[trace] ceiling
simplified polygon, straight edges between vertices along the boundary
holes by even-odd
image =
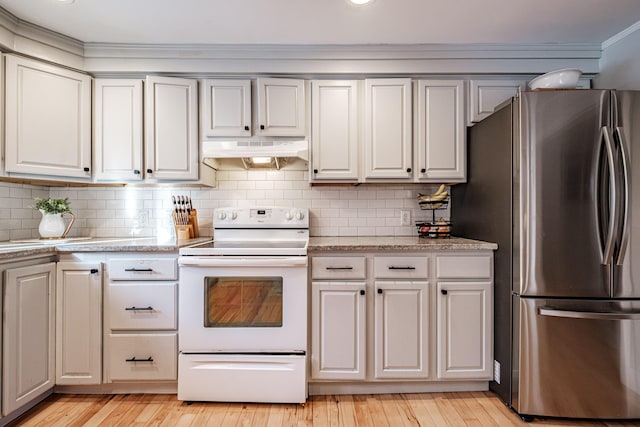
[[[600,44],[640,21],[640,0],[452,0],[440,1],[416,0],[377,0],[369,6],[351,6],[344,0],[76,0],[71,4],[62,4],[57,0],[0,0],[0,6],[21,20],[47,28],[87,43],[180,44],[289,44],[316,45],[347,44],[454,44],[487,43],[510,44],[581,43]]]

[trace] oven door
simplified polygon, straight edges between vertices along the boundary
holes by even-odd
[[[307,344],[307,256],[285,257],[183,256],[179,258],[180,268],[179,299],[179,349],[183,353],[305,353]]]

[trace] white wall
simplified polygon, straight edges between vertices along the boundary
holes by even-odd
[[[34,204],[34,197],[48,197],[49,193],[49,188],[23,184],[19,184],[4,182],[0,182],[0,199],[2,203],[0,207],[0,241],[26,239],[39,237],[38,230],[41,214],[29,207]]]
[[[606,42],[600,61],[600,73],[593,81],[593,87],[600,89],[617,89],[640,90],[640,23],[631,28],[636,29],[609,46]]]
[[[215,207],[277,206],[306,207],[310,209],[310,235],[315,236],[352,236],[363,235],[416,236],[415,220],[427,219],[431,211],[420,211],[416,198],[418,194],[435,191],[435,187],[430,185],[393,185],[327,186],[311,187],[308,182],[308,172],[271,170],[267,171],[254,170],[250,171],[228,171],[218,172],[218,188],[170,187],[163,186],[153,187],[55,187],[50,190],[51,197],[68,197],[76,217],[76,222],[69,236],[121,237],[130,236],[154,236],[165,237],[173,232],[169,216],[172,209],[171,195],[183,195],[191,197],[197,210],[201,235],[211,236],[213,211]],[[411,210],[411,226],[400,226],[400,209]],[[449,209],[438,212],[437,217],[449,218]]]

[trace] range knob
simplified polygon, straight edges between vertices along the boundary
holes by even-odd
[[[233,220],[237,219],[237,215],[238,216],[236,211],[232,211],[230,215],[230,219]]]
[[[287,220],[291,221],[294,217],[294,211],[287,211],[285,214],[286,221]]]
[[[297,211],[295,215],[295,218],[298,220],[303,220],[304,218],[304,212],[302,211]]]
[[[219,220],[223,220],[226,219],[227,215],[228,214],[224,211],[219,211],[217,216]]]

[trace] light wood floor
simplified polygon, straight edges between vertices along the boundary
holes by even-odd
[[[140,394],[122,395],[54,395],[8,426],[220,426],[312,426],[316,427],[339,426],[388,426],[392,427],[415,426],[530,426],[502,404],[492,392],[466,392],[461,393],[445,393],[311,396],[305,406],[292,404],[274,404],[185,403],[177,400],[175,395]],[[531,425],[554,426],[639,426],[640,422],[590,421],[573,421],[553,419],[536,419]]]

